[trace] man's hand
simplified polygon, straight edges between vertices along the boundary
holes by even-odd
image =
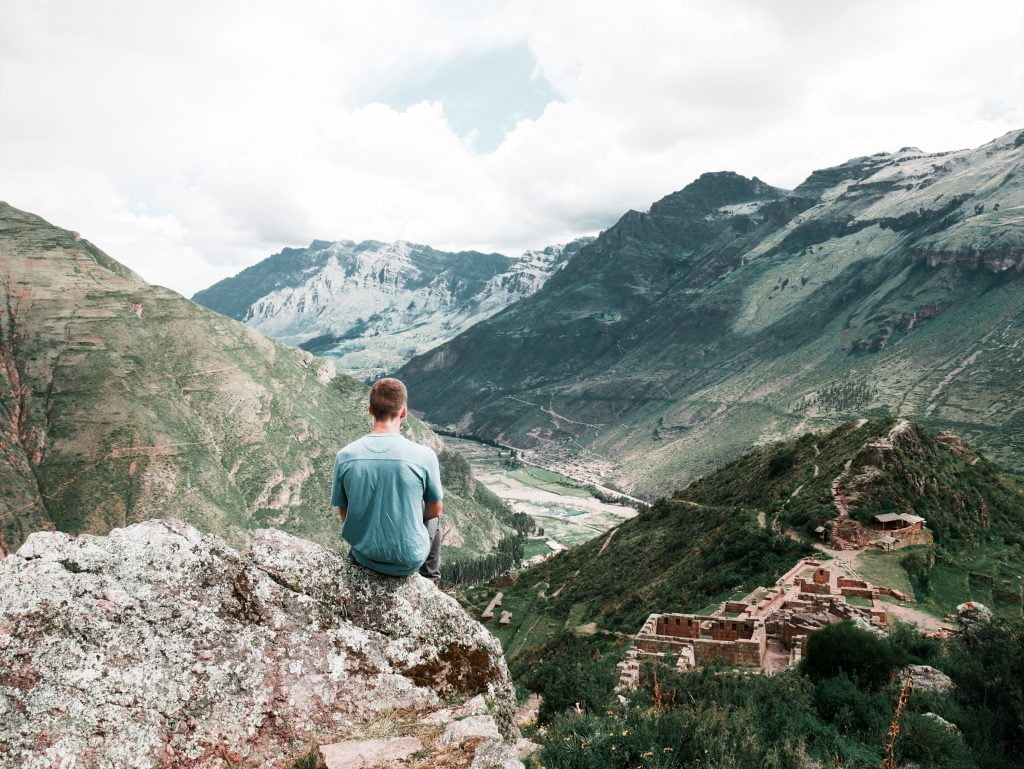
[[[347,508],[336,507],[335,510],[338,512],[341,522],[344,523],[346,519],[347,513]]]
[[[435,502],[424,501],[424,509],[423,520],[426,521],[442,516],[443,502],[439,500]]]

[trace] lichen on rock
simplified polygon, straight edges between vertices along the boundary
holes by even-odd
[[[420,577],[389,578],[362,569],[337,552],[276,530],[257,531],[248,550],[237,552],[219,538],[173,520],[158,520],[118,529],[103,537],[34,532],[17,552],[0,561],[0,757],[26,769],[65,765],[92,767],[224,767],[225,759],[240,766],[281,767],[311,743],[344,740],[354,721],[385,710],[429,711],[483,693],[506,737],[514,737],[514,694],[498,642],[451,598]]]

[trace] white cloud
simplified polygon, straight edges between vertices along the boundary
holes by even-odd
[[[403,238],[451,248],[477,247],[516,251],[607,225],[627,208],[643,208],[707,170],[732,169],[783,186],[795,186],[810,170],[860,155],[913,144],[933,151],[977,145],[1024,123],[1024,6],[1013,0],[822,3],[818,0],[695,2],[428,3],[424,0],[382,3],[168,2],[7,0],[0,22],[0,198],[82,233],[148,279],[189,294],[287,245],[301,245],[314,238]],[[497,149],[483,154],[453,128],[440,101],[422,101],[400,111],[379,102],[430,69],[525,42],[536,59],[536,70],[559,96],[534,120],[520,120]]]

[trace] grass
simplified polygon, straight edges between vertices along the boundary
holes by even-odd
[[[544,539],[528,539],[524,545],[524,559],[527,560],[538,555],[544,555],[552,551]]]
[[[574,604],[571,608],[564,624],[564,630],[571,630],[582,624],[587,611],[588,605],[587,601]]]
[[[873,600],[859,596],[846,596],[845,599],[848,604],[858,607],[869,608],[873,606]]]
[[[913,600],[915,595],[914,590],[907,573],[900,563],[902,557],[912,550],[927,551],[927,548],[907,548],[901,551],[893,553],[887,553],[871,550],[864,550],[860,552],[854,564],[854,568],[867,581],[875,585],[894,588],[904,593]]]
[[[940,617],[954,613],[957,605],[968,600],[984,603],[998,616],[1018,616],[1020,612],[1018,575],[1024,575],[1024,557],[1018,547],[995,541],[986,541],[969,551],[954,552],[941,548],[936,551],[933,565],[928,571],[928,591],[917,589],[902,564],[903,558],[915,552],[930,560],[932,556],[927,547],[905,548],[889,554],[865,549],[858,556],[854,566],[864,579],[876,585],[893,587],[905,593],[914,600],[918,608]],[[993,579],[993,585],[971,577],[971,573],[984,575]]]
[[[513,470],[509,471],[508,475],[524,485],[541,490],[547,491],[562,496],[573,497],[588,496],[586,490],[580,486],[572,485],[565,476],[542,468],[531,466],[522,466]]]

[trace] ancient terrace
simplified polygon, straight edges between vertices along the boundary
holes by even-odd
[[[669,664],[682,671],[697,669],[710,664],[720,664],[737,669],[771,674],[795,664],[801,658],[804,642],[809,634],[831,623],[852,620],[866,626],[885,626],[886,608],[879,598],[883,594],[905,602],[908,596],[890,588],[878,587],[832,570],[815,558],[803,558],[770,588],[760,587],[741,599],[724,601],[712,614],[651,614],[634,638],[633,646],[618,667],[620,689],[635,689],[640,683],[642,661],[655,661]]]

